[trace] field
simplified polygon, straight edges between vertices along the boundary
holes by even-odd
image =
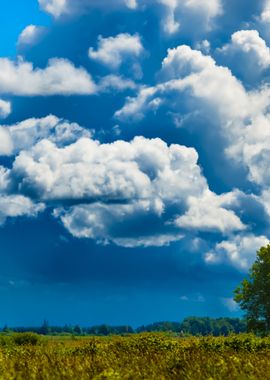
[[[0,380],[21,379],[25,380],[36,379],[53,379],[74,380],[94,379],[98,380],[112,379],[116,380],[125,379],[209,379],[270,379],[270,338],[257,338],[252,335],[243,334],[226,337],[181,337],[153,333],[126,336],[94,337],[39,337],[33,334],[19,334],[0,337]]]

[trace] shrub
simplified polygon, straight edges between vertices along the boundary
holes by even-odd
[[[36,345],[39,343],[41,339],[39,335],[35,333],[30,332],[27,332],[23,333],[14,333],[12,336],[12,338],[15,344],[18,345]]]

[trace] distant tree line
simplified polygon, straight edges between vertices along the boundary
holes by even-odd
[[[246,321],[238,318],[221,318],[197,317],[189,317],[180,322],[158,322],[148,325],[144,325],[134,329],[130,326],[111,326],[104,324],[90,327],[72,326],[67,325],[63,326],[50,326],[47,320],[45,320],[41,327],[22,327],[10,328],[5,325],[1,332],[33,332],[45,335],[87,335],[98,335],[102,336],[113,335],[121,335],[145,332],[170,332],[182,335],[210,335],[217,336],[222,335],[226,336],[232,333],[239,333],[247,331]]]

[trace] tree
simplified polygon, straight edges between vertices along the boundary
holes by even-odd
[[[270,243],[265,247],[261,247],[257,254],[256,259],[249,272],[249,279],[244,279],[237,289],[236,287],[234,300],[240,305],[241,309],[245,311],[247,322],[247,327],[249,331],[260,332],[270,332]]]
[[[82,333],[82,330],[80,326],[78,325],[76,325],[73,330],[74,334],[79,335],[83,334]]]
[[[40,329],[40,333],[44,335],[48,335],[50,332],[49,322],[46,320],[44,320],[43,324]]]

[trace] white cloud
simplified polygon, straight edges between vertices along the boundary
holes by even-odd
[[[223,241],[217,244],[216,245],[213,251],[208,252],[205,257],[206,262],[211,263],[215,263],[228,262],[237,268],[242,271],[247,271],[253,263],[255,259],[257,252],[261,246],[265,246],[269,243],[269,239],[264,236],[256,236],[252,234],[245,235],[237,235],[226,241]]]
[[[40,204],[34,204],[30,199],[20,195],[12,195],[6,196],[2,195],[0,198],[0,225],[4,224],[7,218],[14,217],[26,216],[30,216],[34,217],[38,213],[44,209],[44,205]]]
[[[169,93],[174,92],[182,93],[188,90],[188,95],[196,98],[207,107],[211,107],[210,111],[218,116],[221,121],[230,118],[238,119],[247,117],[252,111],[250,99],[243,86],[232,74],[228,68],[217,66],[211,57],[203,55],[200,51],[192,50],[189,46],[181,45],[174,49],[169,49],[167,57],[163,60],[161,74],[164,79],[162,83],[158,84],[154,87],[144,88],[141,90],[136,98],[127,98],[127,102],[122,109],[116,112],[116,117],[127,118],[143,114],[145,110],[153,108],[153,103],[159,105],[162,101]]]
[[[167,231],[164,227],[159,230],[152,228],[145,232],[146,227],[134,230],[132,226],[140,220],[141,226],[147,221],[147,215],[159,213],[159,205],[149,200],[144,201],[140,200],[129,204],[104,204],[98,203],[90,205],[79,206],[75,206],[67,210],[61,209],[55,210],[55,216],[60,217],[62,222],[72,235],[78,238],[88,238],[95,239],[98,243],[107,244],[111,242],[117,245],[129,248],[139,247],[160,246],[168,245],[172,242],[183,239],[180,232]]]
[[[182,22],[186,21],[186,19],[190,20],[195,18],[200,21],[197,22],[197,27],[201,27],[206,30],[211,29],[213,21],[213,19],[222,13],[222,4],[220,0],[158,0],[158,2],[166,7],[166,14],[165,19],[162,23],[165,31],[170,34],[176,33],[181,27]]]
[[[196,50],[200,50],[202,53],[207,54],[210,52],[211,48],[211,43],[207,40],[203,40],[199,42],[196,45]]]
[[[189,197],[188,201],[189,207],[188,211],[183,215],[176,219],[176,223],[179,227],[196,230],[205,231],[216,231],[221,232],[224,234],[239,230],[240,231],[246,228],[241,221],[238,216],[236,216],[234,212],[225,208],[229,194],[225,196],[218,196],[207,189],[201,198]]]
[[[189,90],[192,96],[203,102],[208,106],[211,106],[212,112],[215,110],[221,121],[225,118],[242,118],[249,114],[252,110],[248,95],[240,82],[234,77],[229,69],[221,66],[217,66],[213,58],[209,56],[203,55],[200,51],[192,50],[189,46],[183,45],[173,49],[169,49],[167,57],[162,61],[162,74],[168,81],[164,89],[170,91],[175,90],[181,92]],[[219,98],[215,95],[219,93]]]
[[[72,144],[63,148],[58,148],[52,141],[44,140],[28,151],[22,151],[15,160],[13,170],[22,180],[20,188],[30,188],[36,192],[38,197],[45,200],[54,199],[81,199],[110,201],[157,198],[164,200],[182,201],[186,199],[187,195],[200,194],[207,185],[205,179],[201,176],[200,169],[197,165],[197,155],[196,150],[177,145],[168,146],[160,139],[149,140],[142,137],[137,137],[130,143],[119,140],[111,144],[101,144],[91,139],[83,138]]]
[[[131,35],[127,33],[121,33],[114,37],[103,38],[102,36],[99,36],[98,41],[98,48],[99,49],[95,50],[91,47],[89,50],[89,57],[93,60],[95,60],[114,69],[119,68],[124,61],[129,58],[139,57],[143,51],[143,47],[139,35]]]
[[[105,92],[114,90],[119,92],[127,90],[133,90],[137,89],[138,86],[133,80],[129,79],[116,75],[111,74],[113,75],[108,75],[103,77],[100,81],[98,85],[98,88],[99,92]]]
[[[7,194],[10,188],[10,179],[9,174],[10,176],[10,170],[6,168],[5,167],[0,165],[0,195],[4,195]]]
[[[0,156],[10,156],[13,150],[13,145],[12,140],[8,131],[6,128],[0,126]]]
[[[265,0],[264,3],[264,5],[260,18],[263,23],[269,24],[270,22],[270,2],[269,0]]]
[[[136,9],[138,5],[137,2],[137,0],[124,0],[127,7],[131,9]]]
[[[69,1],[67,0],[38,0],[40,7],[46,11],[47,12],[51,14],[56,18],[62,15],[63,14],[68,13],[68,5]]]
[[[228,158],[233,159],[236,164],[244,166],[248,171],[248,179],[264,188],[270,184],[269,162],[270,142],[270,130],[269,126],[270,118],[269,108],[270,90],[268,86],[264,86],[258,90],[247,91],[242,84],[232,73],[228,68],[217,65],[212,57],[203,55],[200,51],[193,50],[187,46],[183,45],[173,49],[169,49],[167,57],[163,61],[160,76],[163,80],[157,85],[139,90],[137,97],[128,97],[124,106],[114,114],[117,118],[127,120],[144,117],[147,111],[158,108],[162,103],[171,109],[177,111],[182,104],[192,104],[192,108],[200,111],[201,116],[204,116],[210,126],[219,130],[219,135],[226,147],[225,152]]]
[[[1,99],[0,100],[0,118],[5,118],[10,115],[11,111],[11,103],[9,101],[5,101]]]
[[[94,8],[100,8],[113,9],[121,7],[126,7],[131,10],[135,10],[137,8],[138,4],[136,0],[115,0],[108,3],[108,0],[38,0],[40,6],[43,10],[52,15],[56,18],[66,15],[73,15],[79,13],[83,13],[89,9]]]
[[[261,38],[257,30],[241,30],[234,33],[231,38],[231,42],[218,51],[224,55],[228,58],[234,63],[237,69],[253,77],[255,73],[259,74],[263,71],[269,68],[270,64],[270,49],[266,44],[265,40]]]
[[[179,31],[184,23],[185,27],[190,28],[190,25],[196,24],[196,29],[198,33],[210,31],[213,27],[215,18],[223,13],[222,0],[116,0],[109,2],[106,0],[38,0],[41,8],[52,15],[56,18],[67,15],[70,16],[83,13],[95,8],[103,8],[107,10],[105,11],[126,8],[133,10],[156,9],[160,9],[160,23],[165,32],[169,34],[173,34]],[[193,32],[196,30],[193,28]]]
[[[174,233],[176,234],[167,234],[157,233],[156,236],[153,232],[153,235],[147,236],[137,236],[133,238],[114,238],[113,241],[116,245],[128,248],[145,247],[145,248],[153,246],[156,247],[168,246],[173,242],[179,241],[180,240],[184,237],[183,235],[179,233],[180,234]]]
[[[13,125],[0,126],[0,135],[2,136],[0,144],[0,151],[2,155],[14,155],[18,153],[22,150],[27,150],[43,139],[47,139],[55,143],[59,146],[63,146],[74,142],[81,137],[91,137],[91,131],[85,129],[81,127],[76,123],[70,123],[53,115],[49,115],[43,118],[34,118],[28,119]]]
[[[82,95],[91,94],[96,91],[96,87],[89,74],[82,68],[77,68],[69,61],[65,59],[50,59],[47,67],[43,69],[33,67],[32,63],[21,60],[14,62],[6,58],[0,58],[0,93],[31,96],[38,95],[65,95],[78,94]]]
[[[14,193],[56,206],[55,215],[60,218],[67,229],[76,237],[94,239],[103,243],[110,242],[127,247],[135,246],[166,245],[181,238],[193,228],[199,231],[215,231],[226,233],[245,228],[238,217],[229,208],[232,202],[230,194],[217,196],[211,193],[198,165],[198,155],[194,149],[178,145],[169,146],[160,139],[147,139],[140,136],[129,142],[119,140],[109,144],[102,144],[85,136],[66,146],[66,142],[85,132],[80,127],[64,122],[52,116],[42,119],[30,119],[11,127],[2,128],[8,135],[11,145],[10,152],[19,151],[10,170],[4,168],[0,169],[0,189],[3,194]],[[200,223],[194,222],[194,206],[200,204]],[[68,140],[62,138],[61,130],[67,130]],[[214,217],[221,218],[218,224],[211,221]],[[46,139],[48,133],[51,140]]]
[[[25,27],[25,28],[21,33],[18,39],[18,45],[21,46],[28,45],[32,45],[38,42],[42,35],[44,34],[45,28],[40,26],[32,25],[32,24]]]

